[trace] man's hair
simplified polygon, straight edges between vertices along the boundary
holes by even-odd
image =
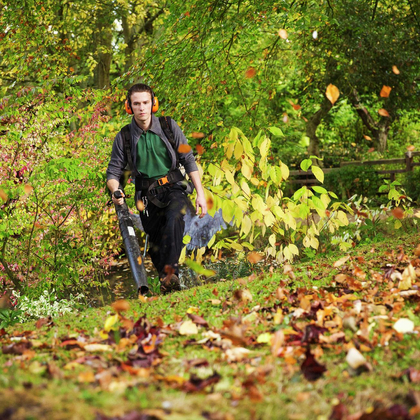
[[[139,83],[140,84],[136,84],[130,87],[127,93],[127,98],[131,104],[131,98],[132,94],[139,92],[149,92],[151,96],[151,99],[153,99],[154,95],[153,91],[151,87],[145,84]]]

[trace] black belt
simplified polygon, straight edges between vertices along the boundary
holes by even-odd
[[[149,179],[137,176],[135,180],[135,187],[136,191],[140,191],[154,204],[158,207],[162,208],[166,207],[169,203],[163,203],[156,198],[156,196],[159,191],[158,187],[170,186],[175,183],[184,180],[184,176],[179,169],[174,169],[165,176],[156,180],[157,179]]]

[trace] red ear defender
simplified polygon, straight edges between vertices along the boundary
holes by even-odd
[[[158,111],[159,107],[159,102],[157,97],[154,97],[153,105],[152,110],[153,113],[156,113]]]
[[[133,114],[133,112],[129,104],[128,99],[125,102],[125,109],[128,114]]]

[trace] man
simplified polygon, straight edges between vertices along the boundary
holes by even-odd
[[[206,201],[197,166],[192,152],[182,131],[175,121],[170,119],[170,130],[173,136],[172,140],[167,137],[158,118],[153,115],[152,110],[157,101],[151,88],[144,84],[135,84],[128,90],[126,108],[133,116],[129,129],[131,138],[130,148],[133,167],[132,172],[135,176],[136,190],[136,205],[140,212],[140,217],[145,231],[150,237],[149,254],[161,280],[162,291],[180,290],[178,275],[178,261],[183,246],[184,216],[188,208],[192,206],[187,195],[185,182],[177,166],[179,161],[191,179],[197,192],[195,212],[203,217],[207,212]],[[115,192],[121,189],[119,181],[128,162],[122,131],[120,131],[114,141],[111,157],[107,171],[107,185],[114,203],[121,205],[124,199],[115,197]]]

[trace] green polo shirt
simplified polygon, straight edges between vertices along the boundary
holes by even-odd
[[[172,162],[165,144],[159,136],[149,130],[142,133],[137,144],[137,170],[146,178],[152,178],[157,179],[163,177],[170,171]]]

